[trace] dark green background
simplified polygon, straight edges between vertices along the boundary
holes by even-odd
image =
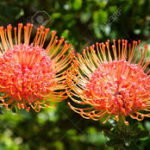
[[[96,42],[105,42],[106,39],[116,39],[121,38],[128,39],[129,41],[141,39],[143,41],[142,46],[145,43],[150,44],[150,0],[110,0],[112,1],[104,0],[6,0],[0,0],[0,25],[6,26],[6,25],[11,24],[15,26],[20,22],[26,23],[31,21],[35,27],[43,24],[52,30],[56,30],[59,37],[62,36],[74,47],[76,51],[81,52],[82,49]],[[0,117],[0,150],[115,150],[113,149],[149,150],[150,140],[150,122],[148,118],[139,123],[138,121],[129,120],[131,125],[127,127],[122,126],[118,127],[111,119],[107,124],[103,125],[101,121],[97,122],[90,120],[86,120],[82,118],[77,114],[70,110],[66,103],[68,100],[60,103],[56,109],[52,110],[47,109],[43,110],[39,113],[22,111],[15,112],[7,111],[2,107],[0,107],[1,112]]]

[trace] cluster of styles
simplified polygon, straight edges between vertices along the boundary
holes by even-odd
[[[34,38],[31,33],[33,26],[32,24],[28,23],[24,26],[19,22],[18,28],[8,25],[6,29],[2,26],[0,26],[0,36],[1,38],[0,47],[0,105],[4,106],[9,110],[15,107],[29,111],[31,108],[38,112],[42,108],[53,107],[50,102],[60,102],[70,96],[70,101],[68,104],[72,110],[78,113],[83,117],[87,119],[100,120],[101,118],[105,118],[104,124],[110,118],[115,118],[116,122],[120,119],[124,120],[125,125],[129,125],[125,118],[129,116],[134,119],[141,120],[145,117],[150,117],[150,79],[148,66],[150,62],[150,59],[146,59],[148,48],[146,44],[142,50],[140,47],[140,41],[134,41],[130,43],[126,40],[118,40],[117,43],[114,39],[111,45],[109,39],[104,43],[97,43],[85,49],[82,54],[75,55],[72,46],[64,41],[63,37],[59,41],[55,31],[50,32],[48,28],[40,27],[38,28]],[[30,37],[34,40],[30,43]],[[45,41],[49,41],[47,45]],[[22,31],[24,36],[22,38]]]

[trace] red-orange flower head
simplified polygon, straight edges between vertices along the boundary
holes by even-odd
[[[146,69],[149,64],[150,60],[149,58],[146,62],[147,48],[146,44],[143,50],[140,47],[140,41],[135,41],[134,40],[132,44],[128,44],[127,40],[118,40],[118,42],[113,41],[112,49],[110,49],[109,39],[105,44],[103,43],[96,43],[96,46],[90,46],[90,47],[83,51],[83,55],[78,54],[75,62],[72,66],[72,70],[68,71],[67,81],[68,87],[67,93],[70,98],[76,103],[82,105],[81,108],[73,106],[70,102],[68,103],[71,109],[78,113],[83,117],[87,119],[99,120],[100,119],[106,117],[104,124],[110,117],[114,116],[117,122],[121,118],[123,119],[126,125],[129,125],[125,118],[127,116],[138,120],[142,120],[145,116],[148,117],[150,116],[149,112],[150,108],[150,80],[149,71]],[[140,55],[140,61],[137,60]],[[94,49],[96,48],[96,52]]]
[[[32,43],[30,43],[31,32],[33,27],[33,25],[29,23],[24,27],[20,22],[18,25],[18,29],[15,27],[12,32],[12,26],[8,25],[6,30],[1,25],[0,30],[0,35],[1,39],[0,50],[1,57],[0,58],[0,91],[1,95],[0,98],[1,104],[5,106],[8,110],[16,106],[20,109],[26,109],[28,112],[31,106],[35,111],[40,111],[41,107],[42,108],[48,107],[50,101],[58,102],[65,98],[65,85],[64,81],[66,77],[64,71],[72,60],[73,56],[73,51],[69,54],[65,55],[67,51],[71,46],[65,42],[62,37],[59,41],[55,35],[57,33],[54,31],[51,32],[51,37],[48,45],[44,46],[45,41],[49,33],[49,29],[42,26],[38,28],[34,39]],[[24,43],[22,40],[21,33],[24,28]]]

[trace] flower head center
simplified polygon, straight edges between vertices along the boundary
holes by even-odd
[[[149,88],[148,84],[149,80],[148,75],[145,74],[141,67],[135,64],[132,64],[123,60],[119,60],[121,61],[115,61],[103,63],[101,63],[98,69],[96,69],[94,73],[93,72],[89,81],[86,85],[86,90],[85,88],[84,92],[89,99],[89,101],[96,109],[100,109],[107,110],[109,114],[110,113],[117,115],[122,114],[127,115],[131,113],[133,113],[138,110],[142,110],[142,109],[147,107],[147,105],[145,101],[144,100],[145,98],[150,96]]]
[[[0,76],[1,88],[0,86],[1,91],[13,99],[14,99],[19,102],[20,101],[29,101],[33,102],[37,100],[40,100],[44,98],[44,95],[48,94],[54,88],[52,88],[55,84],[55,72],[54,72],[51,60],[47,54],[42,48],[38,47],[39,46],[33,47],[32,45],[28,46],[24,45],[20,44],[22,45],[16,46],[12,49],[7,50],[3,56],[0,60]]]

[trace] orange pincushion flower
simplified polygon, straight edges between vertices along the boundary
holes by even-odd
[[[16,106],[20,109],[26,109],[28,112],[31,106],[35,111],[40,111],[41,108],[49,107],[49,102],[52,101],[56,102],[60,101],[66,97],[64,91],[65,87],[64,81],[66,77],[64,73],[64,70],[72,60],[73,56],[73,51],[65,56],[66,51],[72,46],[65,42],[62,37],[59,41],[55,35],[57,33],[54,31],[51,32],[51,38],[49,43],[46,48],[43,48],[44,44],[49,32],[48,28],[41,27],[37,28],[36,36],[30,45],[30,38],[33,25],[29,23],[24,27],[24,42],[22,42],[21,34],[23,26],[20,22],[18,25],[18,32],[16,28],[14,28],[14,40],[12,37],[12,26],[8,25],[6,30],[1,25],[0,30],[0,35],[1,39],[0,50],[1,57],[0,58],[0,91],[1,95],[0,98],[1,104],[5,106],[8,110]]]
[[[82,107],[80,108],[73,106],[70,102],[68,103],[71,109],[78,113],[83,117],[87,119],[99,120],[104,117],[106,117],[104,124],[110,117],[114,116],[117,122],[121,118],[123,119],[126,125],[129,123],[125,120],[125,116],[129,116],[134,119],[141,120],[145,117],[150,117],[150,113],[148,113],[150,110],[150,80],[149,71],[146,69],[149,64],[150,60],[149,58],[146,63],[145,61],[147,53],[147,47],[145,44],[144,50],[140,49],[140,40],[139,44],[134,40],[131,48],[131,44],[128,44],[127,40],[118,41],[118,47],[113,39],[112,52],[114,54],[111,54],[109,43],[109,39],[105,44],[103,43],[96,43],[96,51],[94,50],[95,46],[94,45],[90,47],[83,51],[83,55],[78,54],[75,62],[72,66],[73,69],[67,72],[68,76],[66,81],[68,86],[67,93],[74,103],[80,104]],[[140,61],[136,62],[140,53],[141,55]]]

